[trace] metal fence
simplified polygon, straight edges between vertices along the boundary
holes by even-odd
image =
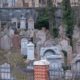
[[[48,73],[49,73],[49,80],[80,80],[80,71],[70,71],[71,73],[68,72],[67,74],[65,71],[57,70],[50,69]],[[0,80],[18,80],[13,76],[11,74],[11,68],[7,67],[0,67]],[[34,80],[34,70],[32,69],[18,69],[22,71],[23,74],[23,72],[27,74],[26,75],[27,79],[23,78],[24,79],[18,79],[21,80]]]

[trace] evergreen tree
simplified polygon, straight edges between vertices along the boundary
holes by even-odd
[[[54,18],[54,13],[53,4],[52,0],[47,0],[47,10],[49,18],[49,29],[52,36],[53,34],[53,30]]]
[[[63,0],[62,3],[63,15],[63,20],[66,30],[66,34],[67,36],[70,40],[71,47],[72,45],[72,38],[74,26],[73,21],[74,23],[73,13],[72,15],[72,10],[70,2],[70,0]]]

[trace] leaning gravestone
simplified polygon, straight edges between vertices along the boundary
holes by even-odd
[[[27,59],[32,60],[34,60],[35,59],[34,54],[34,44],[31,42],[30,41],[27,45]]]
[[[11,75],[10,71],[11,73],[10,69],[10,65],[11,64],[5,63],[0,66],[0,70],[1,80],[10,80],[11,79]]]
[[[34,21],[32,17],[31,16],[28,20],[28,29],[34,29]]]
[[[22,38],[21,41],[21,54],[23,55],[27,55],[27,48],[28,40],[26,38]]]

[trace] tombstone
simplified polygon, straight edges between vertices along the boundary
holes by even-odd
[[[59,28],[59,34],[61,38],[64,34],[65,36],[65,33],[64,28],[61,24]]]
[[[2,64],[0,67],[0,71],[1,79],[4,80],[10,80],[11,78],[11,73],[10,68],[10,64],[6,63]]]
[[[32,17],[31,16],[28,20],[28,29],[34,29],[34,21]]]
[[[80,74],[80,54],[77,54],[75,58],[73,58],[71,69],[76,72],[79,72]]]
[[[14,34],[14,30],[11,28],[9,28],[9,36],[12,38]]]
[[[27,45],[27,59],[32,60],[36,59],[35,58],[34,53],[34,44],[31,42],[30,41]]]
[[[55,44],[54,40],[49,38],[49,40],[45,41],[44,46],[46,47],[50,47],[54,45],[55,45]]]
[[[76,43],[76,48],[77,54],[80,54],[80,41],[79,39]]]
[[[49,56],[54,55],[62,55],[62,53],[60,48],[57,44],[56,46],[46,47],[41,47],[40,51],[40,55],[41,59],[45,59]]]
[[[36,33],[37,45],[39,45],[44,44],[44,43],[46,40],[46,33],[43,27],[42,30],[41,30]]]
[[[26,29],[26,19],[23,15],[20,20],[20,29]]]
[[[57,78],[61,80],[63,79],[61,79],[64,73],[63,72],[62,64],[64,63],[64,59],[62,55],[51,55],[47,57],[47,61],[48,60],[50,64],[49,67],[50,71],[50,75],[54,75],[52,76],[49,77],[53,79]],[[55,76],[55,77],[54,78],[54,76]]]
[[[17,18],[13,18],[12,17],[11,22],[15,24],[15,27],[17,30],[18,26],[18,22]]]
[[[27,57],[27,48],[28,40],[26,38],[22,38],[21,41],[21,53],[22,55],[26,55]]]
[[[25,36],[25,32],[22,28],[22,31],[21,29],[19,34],[21,37]]]
[[[73,57],[72,53],[73,55],[72,51],[72,47],[70,46],[68,46],[67,53],[68,53],[67,56],[67,62],[70,66],[72,63]]]
[[[79,39],[79,29],[77,25],[75,25],[73,33],[73,38],[75,39]]]
[[[11,46],[11,40],[9,36],[8,35],[4,35],[1,39],[1,49],[8,50],[10,50]]]
[[[64,49],[66,52],[69,45],[69,43],[67,39],[62,39],[60,42],[60,44],[63,51]]]
[[[20,47],[20,36],[18,34],[14,34],[13,38],[12,39],[12,44],[14,49],[19,49]]]
[[[67,80],[71,80],[73,76],[72,73],[72,71],[71,70],[67,70],[65,74],[65,79]]]

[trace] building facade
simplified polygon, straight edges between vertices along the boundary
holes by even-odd
[[[45,7],[47,4],[47,0],[0,0],[0,6],[1,8],[5,7],[3,8],[10,7],[10,8],[13,7],[24,7],[28,8],[33,7]],[[70,0],[71,4],[71,6],[78,6],[79,4],[79,0]],[[63,1],[61,0],[53,0],[53,5],[58,6],[58,4],[59,4]]]

